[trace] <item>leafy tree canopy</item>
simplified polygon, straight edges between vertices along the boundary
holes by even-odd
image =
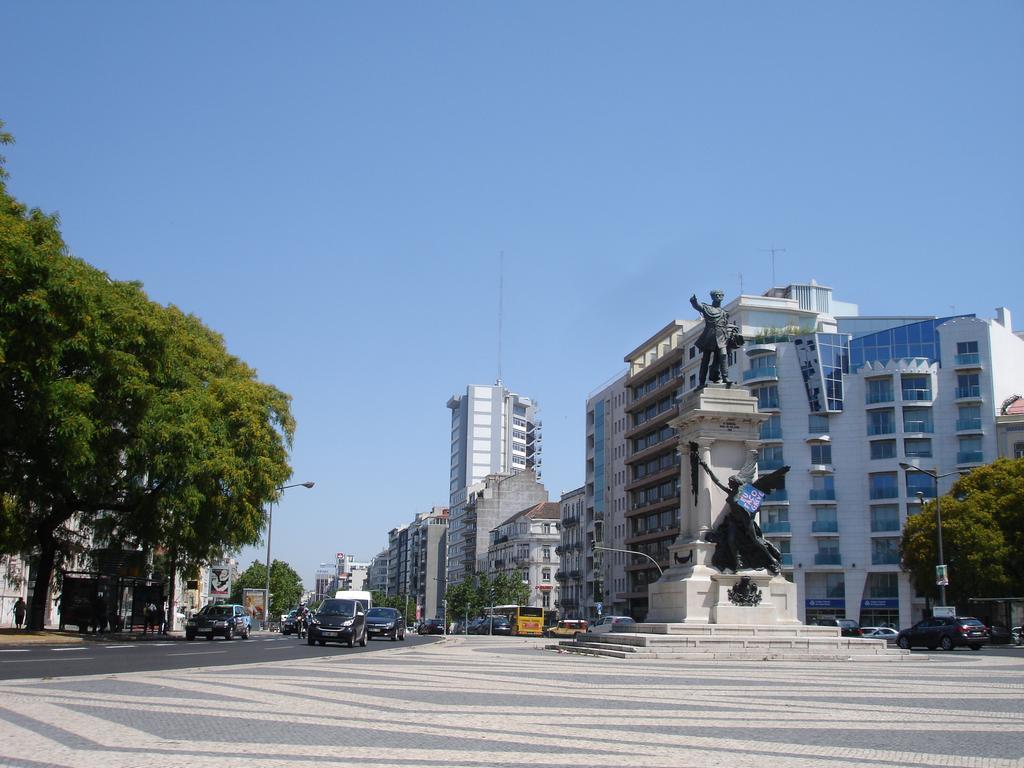
[[[263,523],[263,506],[291,474],[286,457],[294,429],[288,395],[257,380],[253,370],[227,352],[222,338],[191,315],[150,301],[138,283],[116,281],[67,252],[55,217],[25,206],[8,193],[0,164],[0,533],[0,552],[38,552],[30,627],[41,628],[46,590],[61,559],[91,543],[166,548],[180,566],[203,562],[223,551],[258,542]],[[0,122],[0,144],[11,142]]]
[[[270,609],[267,617],[273,620],[297,606],[303,593],[303,586],[299,574],[288,563],[274,559],[271,564],[270,575]],[[230,602],[242,603],[243,589],[266,589],[266,564],[254,560],[248,568],[239,575],[232,587]]]
[[[965,609],[971,597],[1004,597],[1024,593],[1024,559],[1020,556],[1024,545],[1024,459],[1001,459],[970,472],[955,483],[950,493],[939,501],[942,520],[943,555],[949,572],[947,601]],[[937,598],[938,588],[935,583],[935,567],[938,563],[936,528],[936,500],[925,504],[924,509],[908,518],[902,540],[902,559],[916,589],[923,594]]]

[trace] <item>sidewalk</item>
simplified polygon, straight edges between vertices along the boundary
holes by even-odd
[[[315,657],[253,664],[80,677],[11,680],[0,684],[0,766],[11,768],[135,768],[152,765],[229,768],[299,768],[332,764],[365,768],[578,768],[590,765],[641,768],[965,768],[1020,768],[1024,746],[1024,666],[1018,657],[992,657],[959,650],[922,664],[890,666],[882,678],[874,666],[848,663],[736,662],[623,661],[555,654],[523,639],[459,638],[423,646],[388,645],[385,651]]]

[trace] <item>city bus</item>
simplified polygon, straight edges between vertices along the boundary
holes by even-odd
[[[544,615],[543,608],[527,606],[504,605],[491,608],[491,615],[501,615],[507,618],[512,627],[513,634],[520,636],[532,636],[541,637],[543,633]]]

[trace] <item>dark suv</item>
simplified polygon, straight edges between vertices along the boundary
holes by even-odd
[[[981,621],[973,617],[958,616],[960,617],[934,617],[922,620],[909,629],[900,630],[896,641],[900,648],[906,649],[923,646],[932,651],[939,647],[949,652],[962,645],[976,651],[989,642],[989,630]]]
[[[218,604],[207,606],[186,622],[185,634],[187,640],[194,640],[197,635],[204,635],[210,640],[219,635],[230,641],[237,636],[245,639],[249,638],[251,626],[251,618],[242,605],[234,604]]]

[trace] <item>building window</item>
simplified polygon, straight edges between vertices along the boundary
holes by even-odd
[[[829,431],[829,418],[828,414],[819,414],[813,413],[809,415],[809,434],[827,434]]]
[[[981,406],[971,405],[969,406],[958,406],[958,417],[956,425],[957,430],[981,430]]]
[[[900,530],[899,506],[895,504],[871,506],[870,510],[870,528],[871,532],[888,532]]]
[[[769,419],[761,423],[760,428],[759,436],[761,440],[777,440],[782,438],[781,419],[780,415],[776,414],[772,414]]]
[[[932,440],[929,438],[909,438],[904,440],[904,453],[907,458],[927,458],[932,457]]]
[[[895,421],[893,409],[882,409],[878,410],[869,411],[867,415],[867,429],[868,435],[876,435],[891,434],[895,432]]]
[[[550,596],[549,592],[545,591],[542,595],[542,608],[550,608]]]
[[[982,444],[982,438],[979,436],[975,437],[960,437],[959,442],[958,463],[980,463],[983,457]]]
[[[1024,442],[1018,442],[1014,444],[1013,449],[1014,458],[1019,459],[1024,457]]]
[[[900,563],[899,538],[893,537],[878,537],[871,540],[871,556],[873,565],[897,565]]]
[[[823,533],[838,532],[837,511],[835,507],[820,507],[814,510],[814,519],[812,522],[812,532],[819,533]]]
[[[927,498],[935,498],[936,494],[936,482],[930,475],[920,472],[906,472],[907,497],[911,497],[920,492]]]
[[[957,342],[956,349],[958,355],[965,354],[977,354],[979,350],[977,341]]]
[[[751,388],[751,394],[757,398],[759,410],[779,408],[778,387],[775,385],[768,385],[754,388]]]
[[[830,500],[835,500],[836,496],[834,486],[834,477],[829,474],[824,476],[814,476],[812,479],[812,487],[810,491],[810,499],[813,501]]]
[[[542,557],[543,561],[550,561],[551,557],[551,551],[549,546],[545,546],[542,550]]]
[[[760,471],[768,471],[778,469],[784,465],[783,450],[782,445],[762,446],[758,451],[758,466]]]
[[[957,387],[956,396],[960,398],[971,397],[980,397],[980,376],[976,373],[971,374],[961,374],[957,376]]]
[[[896,440],[878,440],[870,442],[870,457],[872,460],[891,459],[896,457]]]
[[[934,428],[931,408],[925,407],[905,407],[903,410],[903,432],[930,433],[934,432]]]
[[[866,403],[870,404],[886,402],[892,402],[894,398],[891,378],[885,377],[886,378],[866,379]]]
[[[811,465],[832,465],[831,444],[825,443],[823,444],[815,444],[811,445]]]
[[[896,498],[899,496],[898,480],[896,472],[887,472],[885,473],[875,473],[869,474],[869,495],[871,499]]]
[[[889,572],[887,573],[869,573],[867,576],[867,593],[869,597],[878,599],[885,598],[898,598],[898,573]]]
[[[926,375],[905,375],[901,377],[902,391],[902,399],[905,401],[920,401],[931,400],[931,377]]]
[[[551,578],[551,570],[548,568],[544,568],[542,571],[542,582],[550,582]]]

